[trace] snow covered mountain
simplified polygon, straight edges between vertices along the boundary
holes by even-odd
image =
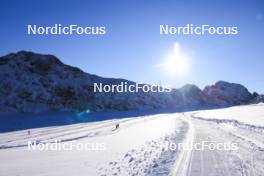
[[[172,92],[166,93],[141,92],[135,93],[95,93],[93,90],[93,83],[113,84],[117,84],[125,81],[129,84],[135,84],[135,82],[122,79],[105,78],[90,74],[84,72],[78,68],[63,64],[56,56],[38,54],[31,52],[21,51],[0,57],[0,112],[31,112],[54,111],[70,110],[71,111],[83,111],[87,110],[94,111],[118,111],[148,109],[172,109],[179,110],[196,109],[210,107],[228,106],[252,103],[256,101],[263,101],[260,95],[251,94],[246,88],[241,85],[221,81],[212,86],[207,86],[203,91],[194,85],[186,85],[179,89],[173,89]]]
[[[239,84],[224,82],[226,81],[219,81],[214,85],[210,86],[206,86],[204,90],[203,91],[206,96],[210,97],[210,98],[215,104],[225,106],[231,106],[235,105],[246,104],[250,102],[251,100],[255,98],[253,94],[252,94],[243,86]]]

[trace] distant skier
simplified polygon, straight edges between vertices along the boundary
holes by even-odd
[[[30,135],[31,133],[30,129],[29,131],[28,129],[27,134]]]
[[[115,127],[115,129],[116,131],[119,127],[119,123],[117,123]]]

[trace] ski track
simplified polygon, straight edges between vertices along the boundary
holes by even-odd
[[[175,124],[175,130],[165,136],[157,136],[157,138],[147,141],[141,148],[130,149],[121,155],[107,163],[101,163],[96,169],[99,176],[142,176],[206,176],[264,176],[264,127],[257,127],[239,122],[235,120],[205,119],[201,117],[195,117],[195,113],[188,113],[165,114],[145,116],[138,118],[130,118],[97,122],[60,126],[55,126],[43,128],[30,129],[31,135],[27,135],[27,130],[7,133],[0,133],[0,151],[15,148],[26,147],[28,141],[34,141],[39,140],[44,143],[51,143],[58,139],[64,142],[96,137],[107,136],[111,137],[111,135],[122,133],[123,129],[128,129],[137,125],[143,124],[163,118],[172,117]],[[222,151],[205,149],[203,150],[166,150],[160,146],[166,142],[181,143],[190,146],[194,146],[192,144],[204,141],[209,141],[213,143],[234,142],[238,144],[238,151]],[[121,128],[117,130],[113,130],[116,123],[120,123]]]
[[[200,158],[194,158],[191,162],[196,164],[200,162],[201,167],[199,175],[208,175],[216,176],[220,175],[227,176],[239,175],[254,176],[263,176],[264,174],[263,161],[264,163],[263,146],[263,134],[261,130],[257,130],[249,128],[242,123],[240,128],[239,123],[232,124],[228,121],[221,121],[221,123],[218,121],[214,121],[210,119],[193,118],[192,122],[196,128],[196,136],[199,136],[195,139],[200,139],[200,141],[210,139],[211,142],[224,142],[229,140],[238,143],[239,151],[210,151],[206,150],[200,151],[194,151],[194,153],[200,153]],[[189,175],[197,175],[196,170],[198,168],[192,168]],[[256,160],[252,159],[253,158],[254,150],[261,154],[256,156],[258,156]],[[204,169],[201,169],[205,167],[203,166],[208,166]],[[190,117],[194,117],[191,114]],[[214,168],[214,170],[210,169]]]
[[[32,134],[30,135],[27,134],[27,131],[29,130],[25,130],[17,132],[13,132],[6,134],[5,133],[1,135],[0,136],[0,140],[7,140],[2,142],[3,143],[8,143],[14,141],[22,140],[26,139],[27,140],[29,139],[39,137],[37,138],[48,136],[50,136],[52,132],[52,134],[61,134],[65,135],[70,134],[73,132],[76,133],[84,131],[91,131],[99,129],[100,130],[105,127],[114,126],[117,122],[118,121],[112,121],[108,122],[102,122],[102,124],[95,124],[83,123],[76,125],[69,125],[57,127],[51,127],[35,129],[30,129]],[[119,120],[118,122],[121,123],[131,120],[133,119],[126,119],[124,120]],[[89,126],[86,126],[86,124],[89,124]],[[10,137],[12,137],[12,140],[10,140]]]
[[[164,176],[171,175],[171,171],[174,165],[178,151],[176,150],[166,150],[160,147],[162,143],[169,142],[180,142],[186,138],[186,134],[189,129],[189,124],[184,120],[179,119],[175,119],[175,123],[181,125],[177,125],[178,129],[175,129],[175,132],[162,138],[161,138],[147,142],[145,146],[137,150],[133,149],[129,151],[123,156],[118,159],[107,164],[106,166],[99,168],[99,175],[102,176],[128,175],[132,175],[135,176],[139,175],[154,176]]]
[[[192,150],[182,150],[178,152],[177,159],[175,162],[174,168],[171,174],[173,176],[184,176],[189,175],[189,170],[190,166],[192,163]],[[189,118],[184,115],[184,113],[182,113],[181,118],[183,120],[188,124],[188,130],[186,134],[184,141],[183,139],[183,144],[187,146],[191,146],[193,145],[194,137],[194,133],[195,135],[194,129],[192,123]]]
[[[48,129],[48,132],[43,129],[38,130],[33,129],[31,135],[27,135],[27,130],[21,132],[24,134],[22,135],[18,132],[17,131],[13,137],[12,135],[12,140],[10,140],[10,136],[11,135],[7,135],[8,137],[6,137],[0,138],[1,143],[0,144],[0,149],[12,148],[17,147],[23,147],[27,146],[27,142],[30,141],[40,141],[44,143],[53,142],[55,142],[55,140],[59,140],[62,142],[64,142],[76,140],[89,137],[95,137],[114,134],[113,133],[116,131],[113,131],[115,124],[120,123],[122,124],[122,127],[127,127],[127,128],[131,125],[135,125],[138,123],[142,123],[142,121],[156,120],[154,119],[163,115],[156,115],[158,116],[153,116],[149,118],[143,118],[127,119],[107,122],[102,125],[103,124],[98,124],[86,126],[83,123],[75,127],[71,127],[71,125],[68,126],[70,127],[64,126],[64,128],[60,127],[59,126],[59,131],[57,127],[51,127],[51,129]],[[9,137],[9,139],[9,141],[5,139]],[[44,133],[42,132],[45,131]]]

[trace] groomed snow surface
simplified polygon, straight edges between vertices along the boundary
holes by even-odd
[[[162,114],[120,119],[107,120],[99,122],[82,123],[69,125],[44,127],[31,129],[29,134],[28,129],[11,132],[6,132],[0,133],[0,176],[11,176],[15,175],[26,176],[32,175],[63,176],[85,175],[86,176],[115,176],[146,175],[159,176],[163,175],[190,176],[218,176],[222,175],[227,176],[237,176],[241,175],[256,176],[264,176],[264,104],[258,104],[256,105],[240,106],[224,109],[200,111],[181,113]],[[102,146],[89,150],[49,150],[45,151],[35,150],[29,150],[27,145],[29,141],[45,144],[53,144],[56,140],[60,140],[64,144],[69,143],[92,144]],[[179,150],[165,147],[168,143],[193,145],[197,143],[201,143],[204,141],[217,144],[222,143],[237,143],[238,150],[210,150],[206,148],[203,150]],[[115,129],[117,124],[119,124],[119,128]]]
[[[264,127],[264,103],[258,103],[260,104],[256,104],[248,106],[238,106],[222,109],[215,110],[211,110],[201,111],[194,115],[197,117],[200,117],[208,119],[217,119],[236,120],[242,123],[243,123],[251,125],[260,126]]]

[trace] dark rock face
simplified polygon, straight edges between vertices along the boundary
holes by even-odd
[[[21,52],[10,54],[0,58],[0,112],[32,112],[68,110],[73,111],[83,111],[88,109],[91,111],[115,111],[157,109],[165,109],[186,110],[196,108],[205,108],[211,106],[217,107],[237,105],[263,101],[264,97],[257,94],[251,94],[246,88],[241,85],[221,81],[212,86],[207,86],[203,91],[196,86],[188,84],[179,89],[174,89],[170,92],[166,93],[158,93],[150,92],[146,93],[141,91],[137,93],[120,93],[116,92],[106,93],[93,92],[93,83],[116,84],[123,82],[130,84],[135,84],[134,82],[122,79],[103,78],[98,76],[86,73],[78,68],[63,64],[56,56],[38,54],[31,52],[21,51]]]
[[[254,104],[257,103],[263,103],[264,101],[264,95],[259,95],[255,97],[254,97],[252,101],[250,102]]]
[[[183,97],[184,101],[188,104],[185,106],[203,106],[210,105],[209,100],[208,102],[208,97],[204,94],[202,90],[197,87],[196,85],[186,84],[186,85],[179,89],[180,93]]]
[[[1,90],[0,94],[1,98],[0,103],[0,111],[9,111],[32,112],[55,110],[71,110],[78,107],[79,104],[86,105],[92,95],[88,89],[82,88],[91,82],[90,78],[97,77],[92,75],[88,76],[78,68],[68,66],[62,63],[56,56],[36,54],[31,52],[22,51],[17,53],[8,55],[0,58],[0,77],[1,81],[0,86]]]
[[[243,86],[239,84],[224,82],[226,81],[219,81],[214,85],[205,87],[204,91],[203,89],[204,94],[210,98],[212,102],[212,103],[223,106],[230,106],[237,105],[246,104],[252,100],[254,96]]]

